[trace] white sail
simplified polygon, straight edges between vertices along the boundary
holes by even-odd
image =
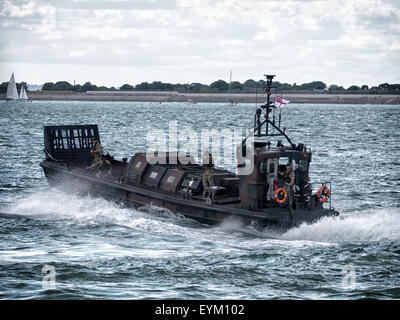
[[[21,100],[28,100],[28,97],[25,89],[23,85],[21,85],[20,97],[18,98]]]
[[[10,80],[8,84],[6,98],[8,100],[18,100],[18,91],[16,85],[15,79],[14,77],[14,73],[12,73]]]

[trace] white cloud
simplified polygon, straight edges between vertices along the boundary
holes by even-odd
[[[0,13],[1,16],[7,16],[15,18],[19,18],[31,16],[34,14],[35,10],[35,5],[34,1],[32,1],[18,5],[14,4],[13,1],[8,0],[4,2],[3,7]]]
[[[400,82],[399,62],[400,8],[384,0],[299,1],[209,0],[145,1],[48,1],[42,0],[8,1],[0,2],[0,25],[2,30],[0,62],[11,64],[18,63],[40,64],[49,63],[68,66],[80,63],[80,69],[95,70],[89,65],[113,68],[128,66],[135,69],[135,73],[129,72],[129,83],[161,79],[172,82],[199,81],[209,83],[216,79],[226,77],[232,68],[235,80],[243,81],[249,78],[261,78],[265,72],[275,72],[278,76],[277,81],[299,83],[315,80],[347,85],[363,81],[370,85],[395,79]],[[107,85],[119,85],[125,76],[120,72],[109,75]],[[95,84],[99,74],[95,72],[90,79]],[[22,37],[25,41],[15,41],[15,36]],[[1,73],[6,80],[10,75]]]
[[[78,50],[70,52],[69,56],[72,57],[81,57],[86,56],[88,55],[88,51],[86,50]]]

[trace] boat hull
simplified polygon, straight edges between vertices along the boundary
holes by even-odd
[[[55,187],[67,192],[77,192],[81,194],[102,197],[106,199],[118,202],[122,202],[127,205],[137,207],[153,205],[159,207],[165,208],[188,217],[204,223],[213,224],[220,223],[226,220],[234,220],[238,221],[244,225],[252,225],[258,228],[265,228],[266,226],[275,228],[288,228],[300,225],[302,223],[312,223],[324,216],[331,216],[338,215],[338,212],[332,209],[325,209],[321,206],[312,210],[306,209],[293,210],[279,207],[269,208],[262,211],[253,211],[240,208],[239,204],[220,204],[214,203],[208,204],[204,201],[190,199],[186,199],[179,195],[161,191],[157,189],[146,188],[140,185],[129,185],[121,182],[115,177],[104,174],[98,177],[83,169],[71,169],[64,165],[49,161],[45,161],[40,164],[43,169],[50,184]]]

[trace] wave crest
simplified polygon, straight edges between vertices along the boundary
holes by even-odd
[[[310,225],[303,224],[296,228],[292,229],[281,235],[281,239],[286,240],[303,240],[327,242],[340,243],[375,242],[400,242],[400,209],[370,209],[366,211],[345,214],[338,217],[326,217]]]

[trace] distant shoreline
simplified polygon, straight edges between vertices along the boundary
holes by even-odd
[[[227,103],[231,101],[234,103],[253,103],[257,102],[261,103],[266,100],[266,95],[244,94],[231,94],[231,95],[215,93],[195,93],[187,94],[175,92],[165,92],[159,91],[155,92],[143,91],[89,91],[85,93],[81,93],[64,91],[34,91],[28,93],[30,99],[34,100],[83,101],[110,101],[149,102],[186,102],[190,101],[195,102]],[[293,103],[316,103],[339,104],[387,104],[400,105],[400,95],[362,94],[284,94],[283,97]],[[0,97],[2,100],[6,97]]]

